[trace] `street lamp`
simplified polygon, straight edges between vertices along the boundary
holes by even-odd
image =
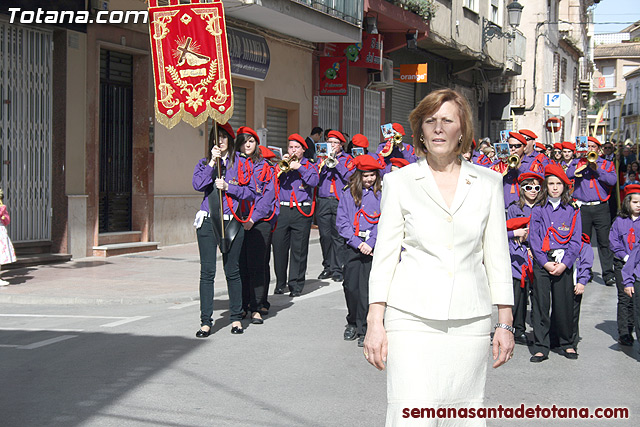
[[[503,32],[501,28],[495,24],[489,21],[483,16],[482,45],[483,52],[488,41],[489,41],[495,37],[511,39],[515,38],[514,34],[507,32]],[[516,0],[506,6],[508,14],[508,24],[514,29],[519,26],[523,9],[524,7]]]

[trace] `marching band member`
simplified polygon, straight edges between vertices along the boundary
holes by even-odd
[[[594,258],[593,248],[591,247],[589,237],[583,233],[580,251],[576,259],[574,277],[574,293],[573,297],[574,301],[573,307],[573,344],[576,351],[579,340],[579,320],[582,296],[584,295],[585,285],[591,281],[592,275],[592,269]],[[556,340],[552,333],[551,342]],[[553,330],[551,332],[556,333]]]
[[[565,171],[571,166],[572,162],[575,157],[576,149],[576,144],[569,141],[562,141],[562,166]]]
[[[541,175],[544,170],[544,166],[533,157],[524,155],[524,150],[527,142],[524,136],[519,133],[513,132],[509,132],[508,142],[510,150],[510,158],[506,161],[499,159],[491,166],[492,170],[502,173],[505,205],[506,208],[512,203],[519,200],[518,176],[525,171],[531,171]]]
[[[553,146],[550,159],[550,163],[552,163],[560,166],[562,161],[562,144],[558,142],[559,143],[554,143]]]
[[[475,139],[472,139],[472,153],[471,162],[478,165],[483,166],[489,166],[494,162],[490,158],[483,153],[477,146]]]
[[[269,309],[265,297],[267,293],[268,283],[269,254],[272,230],[277,218],[276,205],[275,175],[273,169],[262,156],[262,152],[259,148],[260,138],[254,130],[245,126],[237,129],[236,150],[245,154],[252,165],[256,196],[255,203],[241,203],[242,215],[247,220],[239,220],[243,225],[245,232],[240,259],[240,267],[243,292],[243,309],[251,313],[251,324],[263,324],[262,313]]]
[[[634,323],[636,330],[636,337],[638,337],[638,332],[640,329],[640,245],[637,241],[633,249],[629,255],[629,257],[622,270],[622,276],[624,287],[624,291],[627,296],[633,300],[633,313]]]
[[[344,241],[336,227],[336,217],[340,195],[352,172],[346,165],[352,160],[352,156],[343,151],[343,147],[346,143],[346,139],[341,132],[333,130],[329,132],[327,142],[331,144],[331,154],[319,165],[319,178],[317,200],[317,208],[316,218],[320,235],[320,241],[323,258],[323,270],[318,278],[323,279],[330,278],[334,281],[339,282],[343,281],[344,247]],[[355,140],[366,139],[363,135],[357,134]]]
[[[530,130],[525,129],[521,129],[519,133],[524,136],[527,142],[527,146],[525,148],[525,156],[533,158],[527,163],[532,163],[536,161],[541,164],[544,168],[549,163],[549,159],[544,153],[546,149],[544,145],[537,141],[538,137],[535,133]]]
[[[566,358],[577,359],[578,355],[574,347],[573,338],[573,266],[579,252],[582,232],[581,227],[580,210],[571,203],[570,182],[562,168],[556,165],[548,165],[545,169],[545,184],[540,205],[534,207],[531,215],[529,239],[534,260],[534,280],[532,290],[532,320],[534,335],[534,348],[536,352],[529,361],[536,363],[546,360],[550,349],[550,338],[549,333],[552,322],[557,334],[560,346]],[[550,317],[550,311],[553,307],[553,316]]]
[[[574,179],[575,187],[573,195],[581,211],[582,229],[591,239],[592,227],[596,230],[599,251],[599,255],[603,278],[607,286],[612,286],[616,283],[613,268],[613,255],[609,247],[609,234],[611,223],[609,207],[607,203],[612,189],[618,181],[614,163],[600,158],[598,154],[600,142],[595,137],[588,137],[588,146],[590,159],[583,157],[566,171],[569,179]]]
[[[622,275],[622,269],[628,262],[633,248],[638,245],[638,239],[640,235],[640,193],[640,185],[629,185],[625,188],[623,201],[620,210],[611,227],[609,237],[610,248],[614,256],[614,271],[618,293],[617,312],[618,341],[621,345],[632,346],[634,340],[632,335],[634,324],[633,316],[634,304],[631,298],[625,293]]]
[[[252,181],[252,167],[245,155],[236,152],[235,147],[229,145],[234,136],[232,127],[228,124],[218,126],[218,145],[214,145],[215,138],[212,130],[209,140],[209,156],[199,161],[194,170],[192,182],[194,190],[204,192],[204,196],[195,222],[200,258],[200,291],[201,329],[195,334],[199,339],[210,336],[212,324],[214,282],[216,270],[216,247],[219,243],[213,228],[210,210],[209,197],[219,197],[214,189],[222,190],[223,194],[222,200],[223,218],[225,230],[225,240],[230,240],[229,251],[223,254],[223,263],[229,297],[229,306],[232,334],[242,334],[242,285],[240,275],[239,260],[244,237],[244,230],[235,217],[241,203],[254,201],[255,195],[255,185]],[[216,160],[219,159],[222,177],[214,179]]]
[[[364,135],[360,134],[355,134],[357,135],[354,135],[351,141],[353,147],[357,147],[365,149],[364,150],[364,154],[368,154],[369,141],[368,140]],[[348,153],[346,154],[350,154],[352,153]]]
[[[414,151],[414,147],[408,143],[402,142],[399,144],[394,144],[393,140],[389,141],[384,141],[380,143],[377,150],[377,154],[379,154],[384,158],[386,163],[389,163],[389,158],[403,158],[410,163],[414,163],[417,161],[417,157]],[[393,123],[392,125],[395,132],[403,137],[405,136],[405,131],[402,125],[398,123]]]
[[[274,259],[274,269],[276,276],[276,287],[274,293],[283,294],[288,283],[291,297],[300,296],[304,286],[307,266],[308,245],[313,213],[315,206],[314,189],[318,184],[318,172],[314,161],[303,157],[304,151],[307,147],[305,140],[298,134],[293,134],[288,137],[288,152],[276,169],[278,178],[277,186],[280,209],[277,227],[273,233],[272,240]],[[289,162],[288,169],[284,170],[285,162]]]
[[[374,247],[376,242],[378,218],[380,214],[381,182],[380,171],[384,165],[369,155],[357,156],[351,163],[356,169],[349,179],[349,185],[345,187],[344,191],[339,203],[337,217],[337,227],[341,236],[347,241],[343,285],[348,312],[347,317],[347,325],[343,336],[345,340],[352,340],[358,337],[358,346],[362,348],[366,331],[366,319],[368,311],[368,285]]]
[[[541,184],[545,181],[541,175],[531,172],[524,172],[518,177],[519,189],[519,200],[514,202],[508,207],[506,215],[510,254],[512,263],[512,272],[514,289],[513,324],[515,331],[515,343],[527,345],[525,318],[526,318],[528,293],[533,277],[533,269],[528,240],[530,216],[532,208],[541,200]]]

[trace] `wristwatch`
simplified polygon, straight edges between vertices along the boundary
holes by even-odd
[[[507,324],[503,323],[496,323],[494,327],[494,329],[501,328],[505,329],[512,333],[513,334],[515,334],[515,328]]]

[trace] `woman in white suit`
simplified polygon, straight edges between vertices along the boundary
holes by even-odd
[[[414,136],[415,151],[420,157],[418,162],[384,177],[378,238],[369,283],[369,301],[368,328],[364,344],[364,355],[371,364],[381,370],[387,367],[387,426],[408,425],[428,425],[483,426],[483,419],[414,419],[410,414],[410,408],[469,408],[482,406],[490,339],[492,305],[498,305],[498,317],[493,342],[494,369],[512,358],[514,344],[512,317],[513,292],[504,211],[502,176],[488,169],[460,160],[460,155],[469,150],[473,130],[471,110],[465,98],[449,88],[433,92],[422,100],[409,117]]]

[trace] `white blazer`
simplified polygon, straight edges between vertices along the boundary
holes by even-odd
[[[381,214],[369,283],[369,303],[384,302],[388,305],[424,318],[439,320],[472,318],[491,314],[492,304],[513,305],[513,288],[505,218],[502,176],[492,170],[463,161],[455,195],[451,208],[447,207],[426,160],[422,158],[417,162],[385,176],[381,201]]]

